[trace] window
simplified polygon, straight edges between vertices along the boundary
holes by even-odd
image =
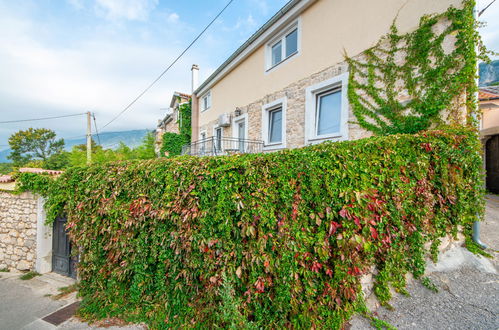
[[[298,53],[298,36],[299,38],[298,29],[298,23],[294,23],[293,25],[286,30],[278,37],[268,44],[268,49],[269,59],[267,65],[267,69],[271,69],[288,58]]]
[[[222,127],[219,127],[215,128],[215,147],[218,151],[222,150],[222,143],[223,129]]]
[[[282,42],[280,41],[273,46],[272,47],[272,66],[274,66],[281,62],[282,60]]]
[[[347,91],[348,73],[345,73],[307,88],[306,91],[305,144],[320,142],[324,140],[342,140],[348,138],[348,127],[347,123],[348,115],[348,101],[346,93]]]
[[[298,48],[298,33],[297,29],[294,29],[293,31],[286,36],[286,58],[289,57],[297,52]]]
[[[200,150],[199,150],[201,154],[204,154],[206,150],[206,132],[202,132],[201,131],[200,136],[201,143],[199,147]]]
[[[286,113],[287,99],[283,98],[262,106],[262,139],[264,142],[264,149],[268,150],[285,148],[286,135]]]
[[[209,109],[211,106],[211,92],[212,91],[208,92],[203,96],[202,95],[201,102],[201,111],[205,111]]]
[[[316,135],[321,136],[336,133],[340,131],[341,119],[341,89],[338,88],[316,95]]]
[[[274,109],[269,111],[269,135],[268,139],[269,143],[278,143],[282,142],[282,108],[280,107],[276,109]]]

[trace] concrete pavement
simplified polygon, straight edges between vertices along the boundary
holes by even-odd
[[[23,329],[39,319],[57,310],[70,302],[75,297],[67,297],[66,299],[56,300],[50,299],[47,295],[55,295],[59,293],[57,289],[72,284],[73,280],[54,274],[48,274],[41,277],[39,276],[32,279],[23,281],[19,279],[22,273],[13,271],[9,272],[0,272],[0,329],[7,330]]]

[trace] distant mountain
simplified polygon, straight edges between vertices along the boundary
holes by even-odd
[[[120,142],[122,142],[129,147],[133,148],[139,146],[147,133],[152,130],[142,129],[144,130],[135,130],[115,132],[105,132],[99,134],[101,146],[102,145],[104,149],[115,149],[119,146]],[[65,150],[70,151],[74,145],[86,144],[86,139],[84,138],[65,140]],[[10,149],[0,151],[0,162],[11,162],[6,158],[10,153]],[[93,135],[93,139],[98,144],[99,140],[96,135]]]
[[[499,60],[495,60],[488,64],[486,63],[481,63],[479,66],[479,85],[482,86],[486,86],[499,83]]]
[[[139,146],[147,133],[152,130],[142,129],[144,130],[136,130],[113,132],[107,132],[99,134],[100,142],[104,149],[116,149],[119,145],[120,142],[122,142],[129,147],[133,148]],[[65,140],[66,150],[70,151],[73,146],[77,145],[86,144],[86,138],[78,138],[80,139]],[[93,138],[96,143],[99,143],[99,138],[95,135],[93,135]]]

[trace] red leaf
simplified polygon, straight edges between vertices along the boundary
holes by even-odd
[[[360,221],[358,217],[356,216],[353,217],[355,223],[359,229],[361,228]]]
[[[314,261],[312,265],[311,270],[318,273],[318,271],[322,268],[322,264],[316,261]]]
[[[258,279],[256,283],[255,282],[255,286],[256,288],[258,293],[263,293],[265,288],[265,285],[263,280],[262,279]]]
[[[340,227],[342,226],[338,223],[334,221],[331,221],[329,229],[329,235],[331,235],[335,233],[339,227]]]
[[[378,239],[378,234],[375,228],[371,226],[370,227],[371,235],[373,239]]]

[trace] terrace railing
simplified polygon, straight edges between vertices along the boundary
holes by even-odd
[[[237,154],[248,153],[259,153],[263,151],[263,141],[258,140],[254,140],[234,138],[217,138],[214,136],[205,139],[196,141],[188,145],[183,146],[182,151],[182,155],[203,156],[213,156]]]

